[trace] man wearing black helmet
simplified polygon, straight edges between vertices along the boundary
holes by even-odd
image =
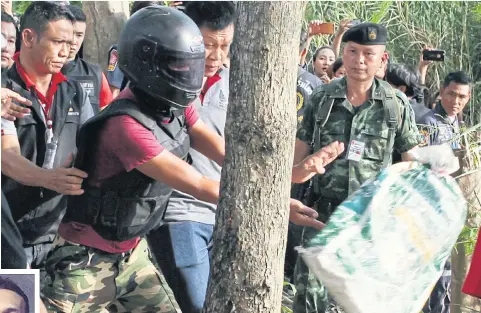
[[[194,22],[178,10],[163,6],[151,6],[141,10],[128,20],[121,33],[119,43],[119,67],[131,83],[110,105],[82,128],[79,135],[76,165],[88,172],[89,178],[85,183],[83,196],[69,198],[67,210],[48,260],[47,270],[50,278],[44,290],[46,304],[51,312],[101,312],[106,310],[118,312],[179,312],[178,306],[163,276],[152,263],[148,245],[143,236],[160,223],[171,192],[175,188],[207,202],[216,203],[219,193],[219,183],[199,174],[190,164],[188,150],[192,147],[221,165],[224,157],[224,143],[221,137],[206,127],[191,104],[200,94],[204,75],[205,53],[202,35]]]
[[[158,264],[175,296],[178,303],[183,313],[201,313],[205,300],[210,270],[210,261],[209,257],[212,250],[212,238],[215,221],[216,205],[200,200],[185,192],[174,190],[169,199],[169,203],[165,212],[162,225],[147,236],[152,251]],[[227,56],[234,36],[234,23],[236,15],[235,5],[229,1],[193,1],[184,7],[183,12],[193,20],[201,31],[206,48],[205,59],[204,83],[200,96],[195,102],[195,107],[199,114],[202,121],[211,129],[223,137],[228,106],[229,90],[229,69],[223,67],[223,62]],[[192,158],[192,166],[201,174],[219,182],[221,175],[221,167],[194,149],[190,149],[189,153]]]

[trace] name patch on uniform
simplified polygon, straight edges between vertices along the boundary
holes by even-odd
[[[73,111],[73,109],[71,106],[68,111],[68,115],[71,116],[77,116],[81,113]]]
[[[80,84],[83,88],[89,97],[94,95],[94,85],[93,81],[79,81]]]
[[[347,159],[350,160],[358,162],[361,160],[365,149],[365,142],[364,142],[360,140],[351,140],[348,150]]]
[[[107,71],[114,71],[117,66],[118,60],[118,53],[116,49],[112,49],[110,53],[110,55],[108,67]]]
[[[423,129],[419,131],[421,132],[420,133],[422,141],[420,144],[420,146],[427,146],[429,143],[429,137],[430,139],[429,132],[427,130]]]

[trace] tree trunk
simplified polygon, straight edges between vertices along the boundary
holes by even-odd
[[[87,60],[94,63],[98,63],[105,72],[108,64],[108,50],[112,45],[117,43],[122,28],[129,15],[129,1],[83,1],[82,6],[87,18],[87,23],[86,36],[84,42],[83,56]]]
[[[468,212],[466,226],[472,228],[479,228],[481,225],[481,172],[472,171],[477,169],[472,165],[475,163],[470,160],[470,154],[463,150],[456,153],[460,162],[460,171],[456,174],[460,175],[457,181],[461,189],[468,204]],[[481,312],[481,300],[471,296],[462,293],[461,290],[471,263],[472,255],[467,255],[466,247],[465,243],[460,242],[455,247],[451,255],[452,261],[452,298],[451,313],[458,313],[471,312],[468,307],[476,312]],[[463,176],[464,173],[468,174]]]
[[[296,122],[295,98],[296,75],[299,56],[298,52],[301,23],[304,10],[304,2],[239,2],[235,38],[232,49],[229,105],[226,126],[226,155],[221,178],[221,195],[216,215],[216,223],[213,238],[213,260],[204,313],[234,312],[239,313],[280,313],[283,278],[283,268],[289,211],[288,206]]]

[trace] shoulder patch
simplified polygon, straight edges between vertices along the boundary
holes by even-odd
[[[109,61],[107,70],[109,71],[113,71],[116,69],[118,61],[118,53],[116,49],[112,49],[110,53]]]
[[[297,94],[297,105],[296,110],[298,111],[303,107],[304,101],[304,97],[300,91],[298,91]]]

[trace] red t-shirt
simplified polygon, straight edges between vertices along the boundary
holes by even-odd
[[[462,291],[464,293],[481,299],[481,230],[480,228],[477,241],[473,255],[469,271],[466,278]]]
[[[102,79],[101,84],[101,88],[99,96],[100,102],[98,107],[103,108],[107,106],[113,100],[113,96],[109,86],[108,82],[104,73],[101,74]]]
[[[99,149],[95,161],[97,165],[93,173],[90,173],[87,184],[99,187],[107,179],[122,173],[130,171],[160,154],[164,149],[155,137],[153,133],[131,117],[126,115],[120,115],[108,119],[100,132],[98,145]],[[89,225],[72,222],[61,224],[58,231],[59,235],[68,241],[102,250],[111,253],[124,253],[134,248],[141,238],[136,238],[122,242],[111,241],[103,238]],[[192,127],[199,119],[199,115],[195,108],[191,105],[185,111],[186,123],[188,127]],[[119,96],[121,98],[129,98],[134,97],[132,93],[129,89],[124,89]]]

